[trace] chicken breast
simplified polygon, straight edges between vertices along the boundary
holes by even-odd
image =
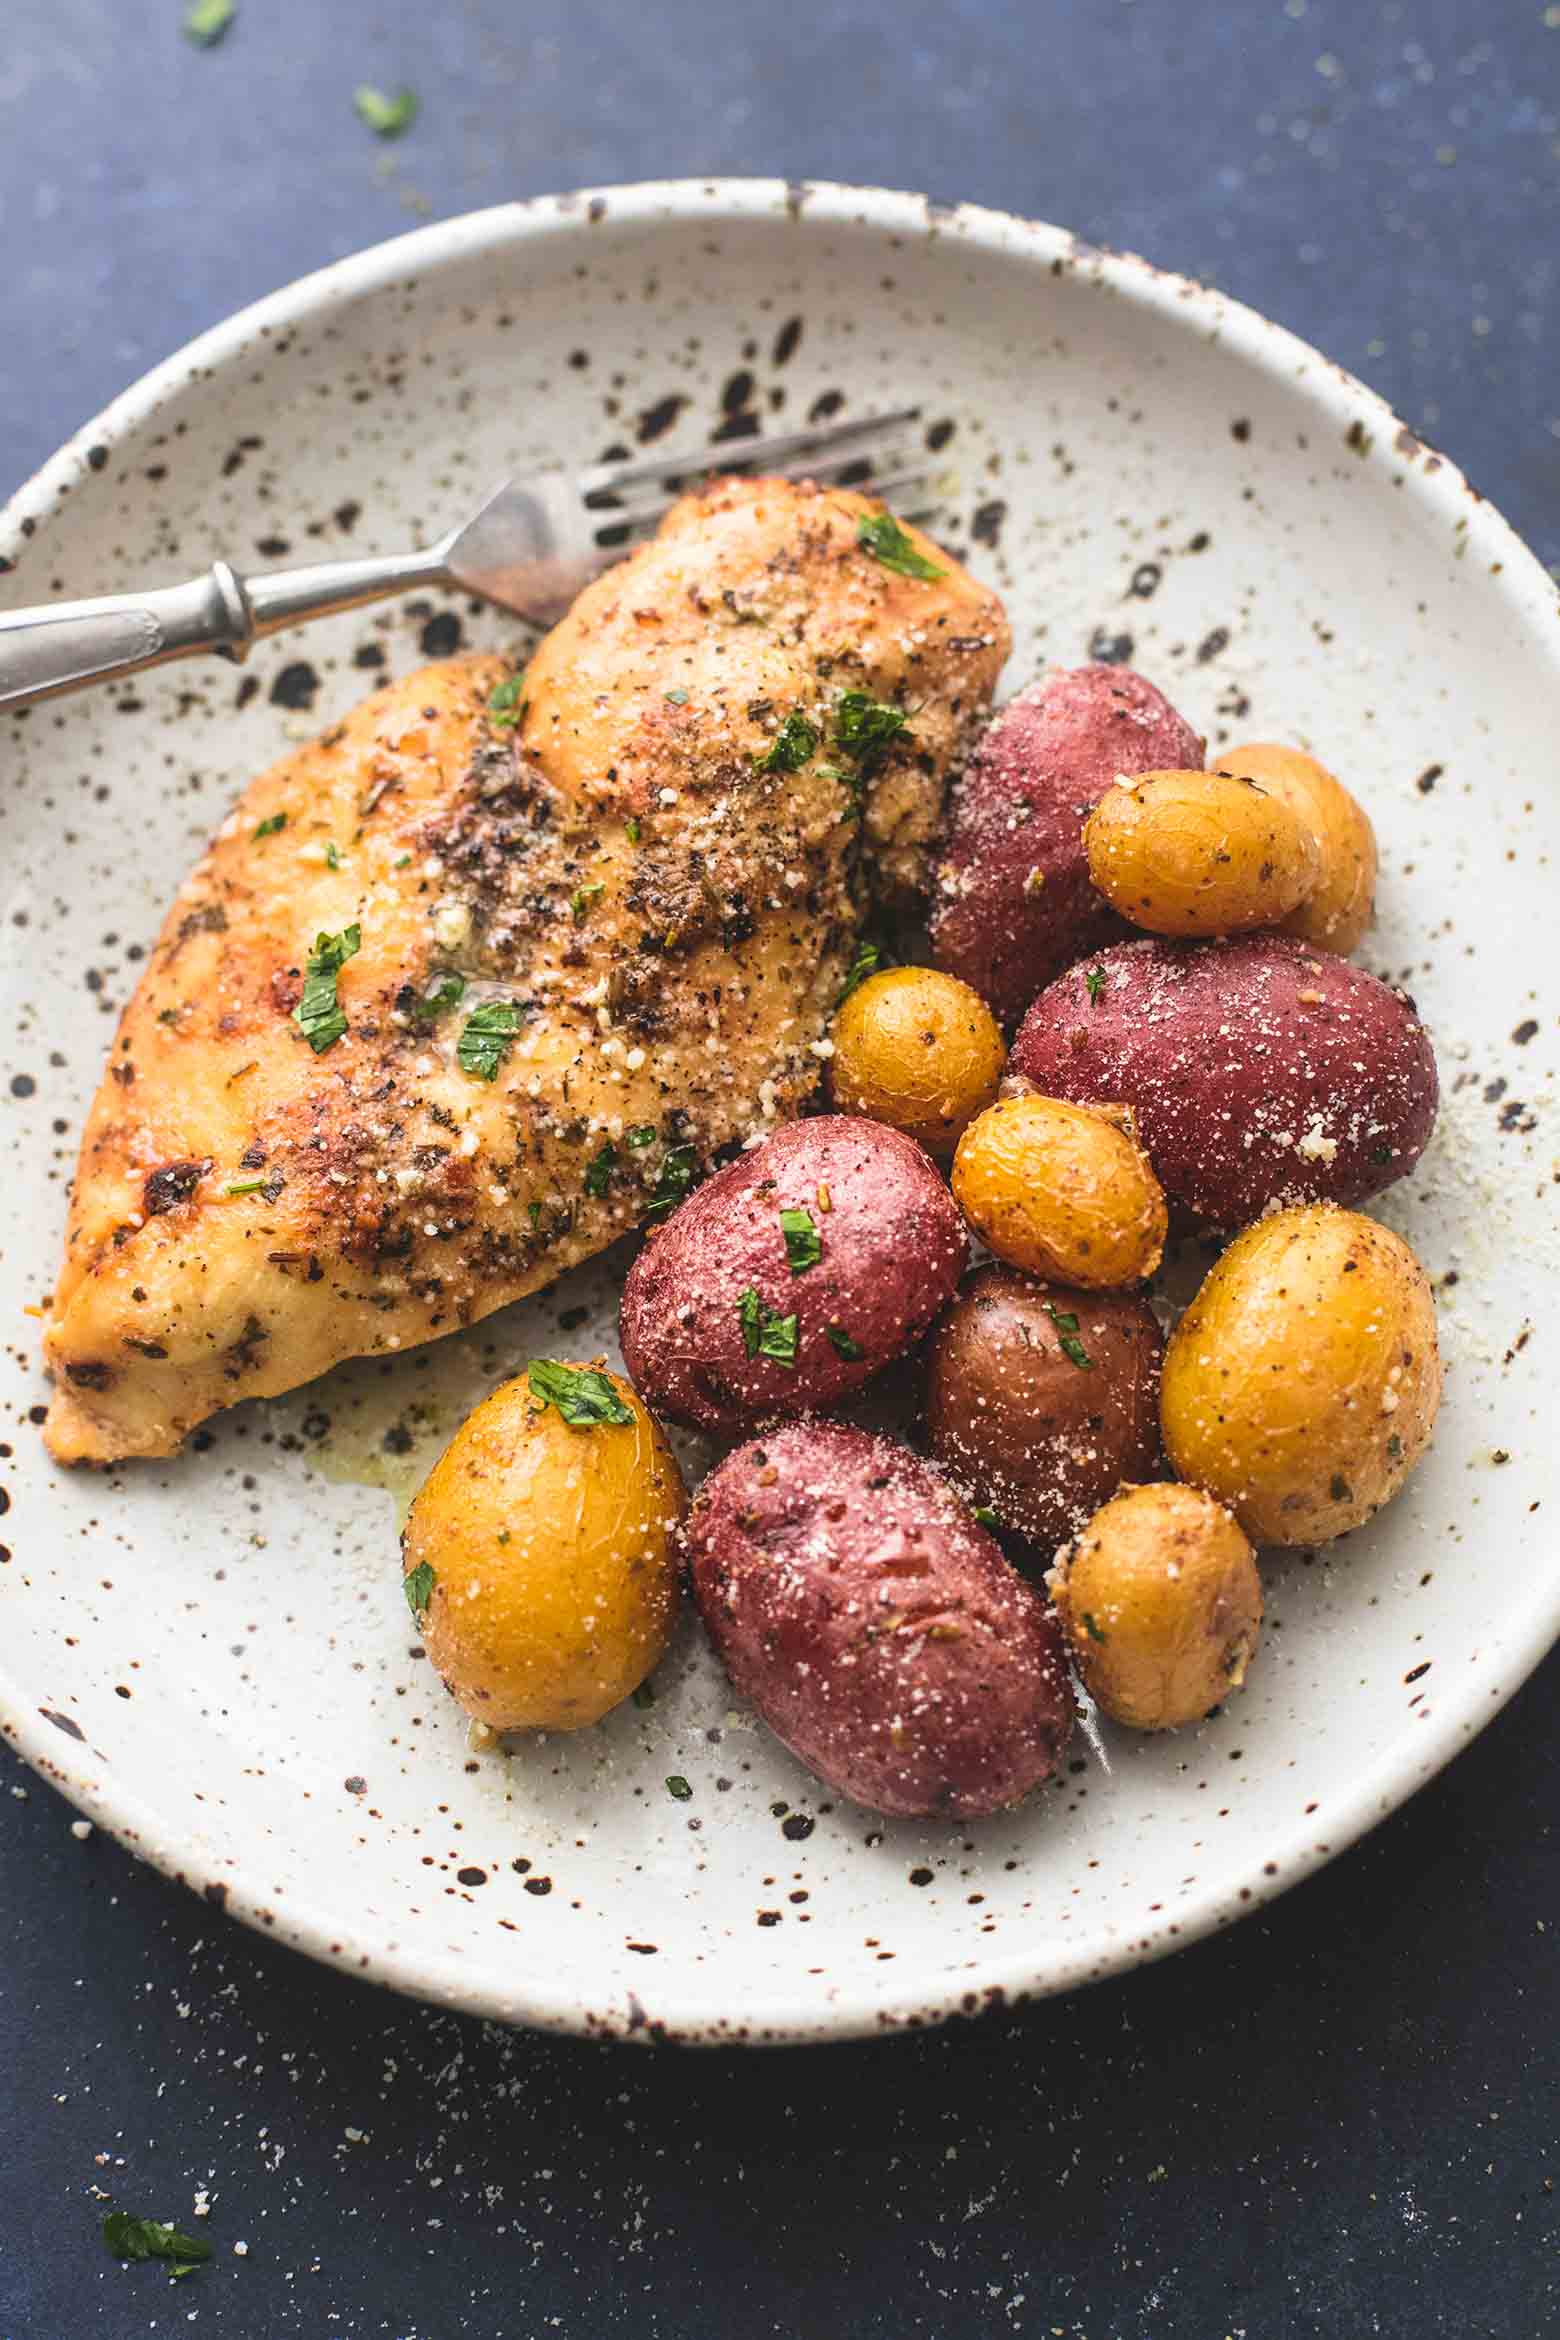
[[[648,1216],[665,1215],[714,1157],[797,1110],[816,1088],[827,1023],[874,887],[916,883],[950,777],[988,706],[1010,639],[999,603],[917,531],[881,538],[897,567],[863,544],[860,525],[882,509],[856,495],[775,481],[723,481],[681,501],[653,540],[588,588],[518,677],[495,657],[454,658],[388,687],[253,784],[180,891],[118,1031],[86,1128],[45,1347],[57,1386],[45,1437],[62,1461],[169,1454],[201,1419],[241,1398],[295,1387],[349,1356],[423,1343],[537,1288]]]

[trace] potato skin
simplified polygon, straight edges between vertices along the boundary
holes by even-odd
[[[932,1451],[954,1485],[971,1503],[990,1507],[1001,1526],[1048,1550],[1075,1534],[1122,1483],[1153,1479],[1164,1473],[1159,1421],[1159,1377],[1164,1341],[1153,1311],[1139,1298],[1039,1281],[994,1262],[975,1269],[937,1327],[927,1353],[926,1422]],[[1082,1367],[1065,1351],[1063,1326],[1076,1320],[1073,1340],[1089,1362]]]
[[[1362,1201],[1414,1168],[1434,1125],[1439,1090],[1433,1049],[1410,1000],[1364,971],[1285,936],[1267,934],[1190,945],[1145,939],[1113,947],[1065,974],[1035,1002],[1013,1047],[1008,1073],[1051,1096],[1123,1102],[1135,1111],[1139,1135],[1166,1193],[1203,1218],[1227,1228],[1242,1225],[1276,1203]]]
[[[1315,946],[1343,956],[1355,950],[1372,920],[1378,864],[1377,846],[1372,824],[1359,802],[1325,766],[1302,751],[1272,743],[1251,743],[1219,755],[1217,771],[1251,779],[1275,796],[1282,798],[1315,838],[1319,854],[1319,879],[1309,894],[1281,921],[1282,929]]]
[[[1091,882],[1131,925],[1159,934],[1192,938],[1219,936],[1276,925],[1313,890],[1320,873],[1320,849],[1315,835],[1283,799],[1246,780],[1213,773],[1165,771],[1107,789],[1085,825],[1084,842]]]
[[[1004,1026],[1013,1027],[1038,992],[1076,958],[1122,934],[1121,923],[1090,883],[1082,839],[1083,821],[1118,774],[1202,766],[1205,743],[1147,679],[1128,668],[1098,664],[1051,670],[1006,705],[991,723],[954,793],[946,851],[937,874],[931,928],[934,963],[980,992]]]
[[[1005,1055],[1001,1032],[985,1003],[970,987],[951,975],[923,966],[886,970],[859,984],[837,1011],[832,1028],[831,1091],[839,1110],[861,1114],[902,1130],[939,1159],[950,1157],[967,1122],[997,1096]]]
[[[403,1536],[403,1571],[430,1565],[436,1581],[420,1623],[428,1655],[457,1701],[476,1719],[496,1730],[535,1728],[571,1730],[594,1723],[633,1691],[658,1663],[667,1645],[678,1602],[678,1566],[672,1540],[686,1503],[679,1467],[657,1424],[622,1377],[610,1376],[633,1424],[572,1427],[554,1406],[539,1407],[524,1373],[501,1387],[470,1415],[414,1499]]]
[[[1162,1421],[1167,1451],[1177,1472],[1226,1503],[1252,1538],[1274,1545],[1315,1544],[1355,1528],[1394,1496],[1430,1441],[1442,1386],[1434,1306],[1424,1269],[1402,1238],[1369,1218],[1334,1207],[1282,1210],[1240,1233],[1217,1261],[1171,1337],[1162,1373]]]
[[[1085,1688],[1112,1720],[1140,1729],[1157,1730],[1198,1722],[1242,1683],[1256,1646],[1264,1608],[1253,1546],[1229,1511],[1200,1489],[1171,1483],[1129,1488],[1105,1504],[1046,1577]]]
[[[965,1215],[993,1252],[1012,1265],[1095,1289],[1129,1285],[1153,1273],[1162,1255],[1168,1221],[1165,1198],[1126,1114],[1031,1093],[1003,1098],[972,1122],[959,1143],[952,1171],[953,1193]]]
[[[628,1273],[621,1306],[621,1340],[628,1371],[649,1402],[674,1418],[711,1432],[738,1437],[768,1420],[832,1406],[918,1339],[951,1295],[967,1259],[967,1236],[952,1199],[925,1152],[900,1132],[861,1117],[834,1115],[791,1123],[701,1187],[646,1244]],[[794,1365],[747,1353],[741,1312],[743,1294],[750,1289],[776,1317],[797,1317]],[[805,1272],[792,1274],[779,1216],[782,1207],[808,1210],[821,1243],[821,1259]]]
[[[683,1531],[695,1598],[733,1684],[798,1758],[831,1786],[872,1809],[894,1816],[973,1817],[1013,1805],[1051,1774],[1065,1746],[1074,1714],[1057,1625],[1040,1596],[1015,1572],[930,1466],[909,1450],[849,1425],[793,1422],[729,1455],[700,1489]]]

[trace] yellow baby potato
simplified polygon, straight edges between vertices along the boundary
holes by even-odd
[[[1271,743],[1252,743],[1220,755],[1217,771],[1253,781],[1290,808],[1315,839],[1319,854],[1319,877],[1311,893],[1281,920],[1282,929],[1315,946],[1343,956],[1354,950],[1372,918],[1377,870],[1377,846],[1372,824],[1360,804],[1324,765],[1302,751]]]
[[[1253,1546],[1229,1512],[1199,1489],[1169,1483],[1128,1487],[1100,1509],[1074,1543],[1063,1548],[1047,1580],[1085,1686],[1105,1713],[1117,1721],[1144,1730],[1172,1728],[1201,1720],[1242,1682],[1256,1646],[1264,1606]]]
[[[1167,1229],[1166,1199],[1136,1138],[1131,1115],[1123,1108],[1085,1107],[1035,1093],[1001,1099],[971,1122],[957,1148],[951,1178],[954,1196],[967,1219],[997,1257],[1034,1274],[1093,1289],[1109,1289],[1132,1284],[1151,1274],[1162,1256]]]
[[[1318,1543],[1356,1527],[1394,1496],[1429,1443],[1442,1387],[1434,1308],[1426,1273],[1403,1238],[1361,1214],[1326,1205],[1281,1210],[1243,1230],[1221,1255],[1171,1337],[1163,1368],[1161,1407],[1166,1450],[1177,1473],[1220,1498],[1257,1542],[1286,1545]]]
[[[496,1731],[526,1728],[573,1730],[598,1721],[640,1684],[664,1655],[678,1600],[678,1572],[671,1541],[686,1504],[679,1467],[657,1424],[625,1380],[600,1370],[537,1360],[473,1412],[428,1477],[411,1508],[403,1538],[404,1589],[434,1666],[466,1712]]]
[[[1140,928],[1171,937],[1218,937],[1279,924],[1310,894],[1320,875],[1320,852],[1315,836],[1284,800],[1250,781],[1207,772],[1163,771],[1121,781],[1107,790],[1085,824],[1084,841],[1091,882],[1119,914]]]
[[[834,1052],[830,1068],[834,1102],[841,1108],[897,1127],[938,1157],[950,1155],[968,1121],[996,1097],[1005,1055],[1001,1032],[988,1007],[975,991],[957,978],[928,968],[906,967],[873,974],[849,994],[835,1016],[832,1032]]]

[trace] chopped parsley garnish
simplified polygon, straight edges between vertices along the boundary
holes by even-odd
[[[835,708],[835,745],[866,771],[907,728],[908,718],[902,711],[859,690],[850,690],[841,694]]]
[[[670,1149],[663,1162],[658,1181],[645,1215],[650,1222],[667,1217],[680,1205],[691,1189],[696,1161],[694,1147],[686,1145]]]
[[[286,828],[288,816],[285,810],[268,816],[259,822],[252,833],[252,841],[258,841],[277,833]]]
[[[222,40],[237,16],[236,0],[193,0],[183,19],[184,35],[192,44],[203,47],[213,47]],[[210,2255],[202,2251],[201,2256]]]
[[[521,1005],[509,1000],[490,1000],[477,1007],[467,1019],[457,1044],[457,1059],[463,1070],[473,1077],[493,1082],[523,1021]]]
[[[403,88],[392,97],[372,86],[361,85],[354,92],[354,107],[360,119],[377,135],[384,138],[397,137],[409,127],[417,115],[419,102],[413,91]]]
[[[581,924],[586,919],[591,905],[604,892],[604,881],[579,887],[571,897],[570,908],[574,923]]]
[[[1401,1457],[1403,1451],[1402,1438],[1396,1433],[1389,1435],[1386,1443],[1388,1456],[1393,1459],[1397,1459]]]
[[[1076,1313],[1060,1310],[1050,1303],[1043,1303],[1044,1311],[1051,1319],[1058,1334],[1062,1352],[1074,1366],[1084,1370],[1092,1367],[1092,1361],[1079,1338],[1079,1319]]]
[[[174,2227],[155,2220],[141,2218],[119,2209],[104,2216],[102,2232],[108,2248],[115,2257],[132,2263],[158,2259],[171,2262],[175,2278],[189,2273],[198,2265],[210,2260],[213,2248],[208,2241],[184,2233]]]
[[[413,1005],[411,1012],[417,1022],[432,1023],[460,1002],[466,988],[466,979],[456,972],[448,971],[438,976],[428,990],[418,996]]]
[[[525,1369],[531,1395],[540,1401],[540,1412],[554,1405],[565,1422],[576,1428],[590,1428],[603,1425],[630,1425],[635,1419],[609,1375],[595,1368],[577,1368],[552,1359],[533,1359]]]
[[[778,1213],[791,1275],[797,1276],[817,1265],[823,1256],[821,1238],[811,1212],[805,1207],[787,1207]]]
[[[515,728],[522,718],[524,711],[524,703],[521,697],[525,674],[522,670],[495,687],[488,700],[488,711],[494,729],[505,730]]]
[[[225,1197],[241,1197],[260,1192],[267,1185],[267,1180],[261,1176],[247,1179],[235,1179],[227,1181],[222,1190]]]
[[[864,1355],[863,1349],[844,1328],[836,1323],[830,1322],[825,1328],[827,1338],[838,1355],[845,1361],[859,1361]]]
[[[798,1319],[795,1314],[783,1315],[767,1306],[751,1286],[741,1294],[738,1312],[746,1354],[751,1359],[762,1357],[793,1369],[796,1362]]]
[[[625,825],[625,832],[630,843],[636,845],[640,842],[642,832],[640,819],[636,816],[630,816]]]
[[[991,1507],[984,1505],[973,1506],[972,1515],[977,1523],[987,1528],[995,1528],[1000,1524],[996,1513]]]
[[[764,772],[792,773],[800,769],[816,751],[820,743],[820,735],[815,725],[794,709],[785,718],[767,753],[757,763],[757,770]]]
[[[608,1141],[587,1164],[584,1176],[584,1187],[587,1194],[597,1199],[607,1194],[611,1173],[618,1159],[615,1145]]]
[[[437,1581],[436,1574],[430,1563],[423,1561],[404,1575],[403,1587],[408,1606],[415,1619],[421,1623],[429,1606]]]
[[[655,1142],[657,1132],[654,1125],[641,1125],[628,1129],[625,1133],[625,1142],[634,1150],[642,1150]]]
[[[347,1020],[337,1000],[337,980],[340,969],[361,947],[361,928],[355,922],[337,934],[319,933],[307,960],[305,984],[292,1018],[316,1054],[324,1053],[348,1030]]]
[[[884,566],[904,576],[926,580],[936,580],[943,576],[944,570],[919,552],[911,539],[892,514],[885,511],[877,515],[861,517],[858,526],[858,544]]]
[[[1106,985],[1106,978],[1102,969],[1096,966],[1090,968],[1085,975],[1085,982],[1091,1004],[1097,1003]]]
[[[666,1789],[674,1800],[683,1801],[692,1800],[693,1790],[688,1780],[680,1775],[668,1775],[665,1780]]]
[[[884,967],[886,955],[879,944],[864,940],[859,942],[836,1005],[842,1005],[864,981]]]
[[[1081,1614],[1081,1621],[1090,1639],[1100,1645],[1104,1645],[1109,1637],[1099,1626],[1091,1613],[1084,1610]]]
[[[339,869],[341,862],[339,849],[334,840],[328,840],[325,847],[325,863],[327,868],[333,871]]]
[[[678,688],[664,692],[663,696],[666,703],[678,707],[686,705],[689,700],[689,693],[684,689]]]
[[[1374,1165],[1385,1165],[1391,1162],[1393,1158],[1393,1149],[1389,1144],[1379,1143],[1371,1148],[1369,1158]]]

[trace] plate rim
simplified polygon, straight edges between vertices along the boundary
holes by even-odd
[[[488,206],[387,239],[292,280],[215,324],[150,368],[72,435],[0,508],[0,547],[11,559],[0,600],[15,599],[54,512],[93,464],[90,451],[113,447],[202,371],[224,369],[270,329],[318,322],[343,303],[485,251],[623,226],[791,220],[800,232],[864,228],[918,243],[936,238],[1030,261],[1220,343],[1287,390],[1310,376],[1306,393],[1338,422],[1340,441],[1363,429],[1404,459],[1411,491],[1498,570],[1497,588],[1536,629],[1560,612],[1554,580],[1509,522],[1471,486],[1457,465],[1404,424],[1382,397],[1299,335],[1224,292],[1052,224],[973,204],[945,204],[915,193],[826,181],[724,176],[614,184]],[[561,2033],[713,2044],[789,2044],[923,2028],[954,2017],[1060,1994],[1181,1949],[1259,1908],[1348,1848],[1440,1771],[1500,1710],[1560,1639],[1560,1573],[1537,1574],[1482,1640],[1467,1688],[1443,1691],[1421,1740],[1403,1741],[1346,1784],[1328,1813],[1326,1849],[1299,1823],[1273,1837],[1267,1873],[1210,1888],[1148,1930],[1106,1922],[1091,1940],[1038,1969],[1021,1951],[997,1954],[974,1975],[951,1970],[943,1981],[880,1995],[841,1980],[831,1996],[806,2006],[784,1991],[746,1995],[741,2016],[653,2018],[631,1991],[624,2007],[588,2009],[561,1975],[529,1974],[512,1993],[473,1979],[456,1950],[385,1949],[371,1931],[291,1897],[277,1909],[235,1831],[221,1878],[199,1876],[140,1791],[116,1780],[109,1790],[60,1746],[60,1734],[16,1697],[0,1660],[0,1732],[32,1768],[127,1849],[268,1937],[332,1966],[432,2004]]]

